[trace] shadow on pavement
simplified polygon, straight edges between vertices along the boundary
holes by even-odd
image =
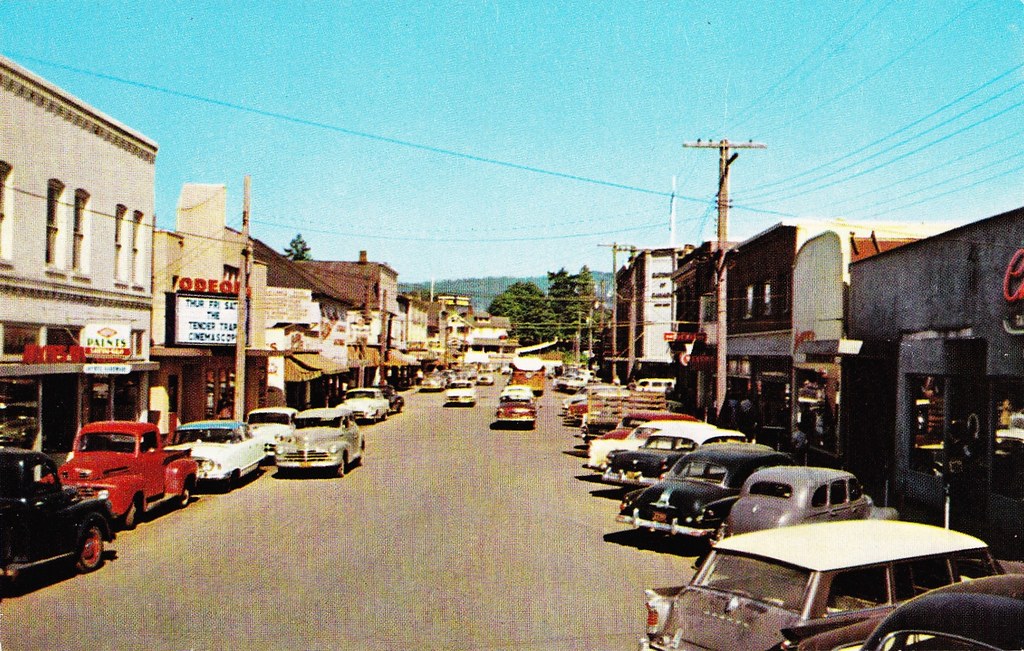
[[[670,536],[639,529],[629,529],[607,534],[602,538],[607,542],[635,548],[641,550],[674,555],[682,557],[703,557],[709,549],[707,542],[676,536]]]

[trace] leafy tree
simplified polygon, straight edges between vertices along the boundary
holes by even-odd
[[[522,345],[532,345],[549,340],[553,335],[554,316],[547,298],[539,287],[534,282],[516,282],[494,298],[487,310],[491,315],[508,317],[512,324],[512,335],[518,339]]]
[[[581,328],[585,328],[595,300],[595,290],[593,277],[588,267],[583,266],[578,274],[569,274],[564,268],[554,273],[548,272],[549,287],[548,296],[555,317],[557,337],[561,340],[571,340]]]
[[[300,233],[291,240],[288,246],[284,251],[284,256],[294,261],[305,261],[312,260],[311,252],[310,248]]]

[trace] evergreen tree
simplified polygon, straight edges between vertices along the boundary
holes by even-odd
[[[313,260],[310,252],[310,248],[300,233],[291,240],[288,246],[284,251],[284,256],[294,261],[304,261]]]
[[[487,310],[491,315],[508,317],[512,325],[512,336],[518,339],[521,345],[532,345],[549,340],[553,335],[554,316],[547,298],[539,287],[534,282],[515,282],[493,300]]]

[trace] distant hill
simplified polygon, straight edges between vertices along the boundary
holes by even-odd
[[[539,277],[497,277],[439,280],[434,282],[434,295],[443,294],[456,294],[470,297],[475,311],[485,311],[493,299],[516,282],[532,282],[546,293],[548,289],[548,279],[546,275]],[[419,292],[426,296],[430,295],[430,281],[420,283],[399,283],[399,292]],[[610,291],[612,276],[610,272],[591,272],[599,293],[603,280],[606,293]]]

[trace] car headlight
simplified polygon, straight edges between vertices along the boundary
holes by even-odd
[[[102,489],[96,492],[96,497],[103,500],[108,500],[110,495],[110,491],[106,489]]]
[[[337,453],[339,449],[337,445],[331,445],[329,448],[329,453],[333,455]]]

